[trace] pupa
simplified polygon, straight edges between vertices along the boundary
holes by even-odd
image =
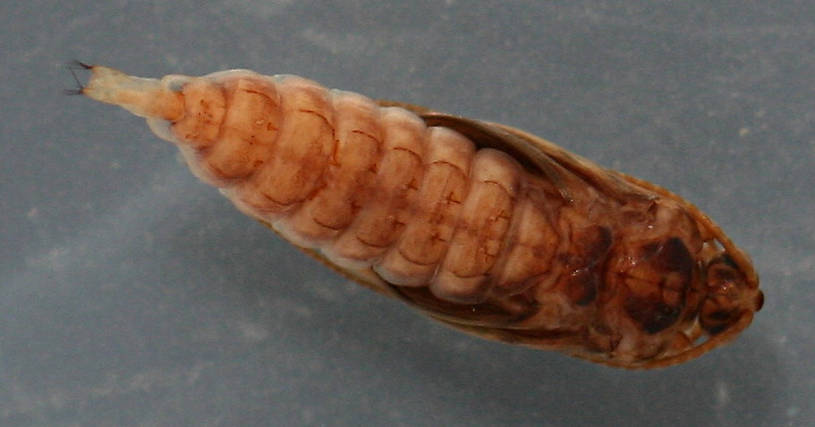
[[[177,145],[194,175],[220,190],[238,209],[345,276],[384,295],[401,300],[434,319],[465,332],[505,342],[558,351],[590,361],[622,368],[660,368],[690,360],[734,338],[747,327],[764,302],[757,275],[748,257],[696,206],[657,185],[599,166],[548,141],[509,126],[447,114],[408,104],[372,100],[357,93],[328,89],[308,79],[290,75],[265,76],[248,70],[229,70],[198,77],[171,75],[156,79],[134,77],[108,67],[76,63],[92,75],[76,92],[98,101],[118,105],[145,119],[155,134]]]

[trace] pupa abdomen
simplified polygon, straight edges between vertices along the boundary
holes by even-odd
[[[178,145],[194,173],[226,195],[239,209],[274,229],[283,237],[348,276],[387,295],[398,298],[455,327],[490,338],[557,350],[602,363],[625,367],[661,367],[692,358],[728,340],[749,324],[762,299],[756,276],[747,258],[710,220],[689,203],[657,186],[599,167],[544,140],[506,126],[438,113],[418,107],[371,100],[355,93],[325,89],[316,83],[296,76],[265,76],[241,69],[197,77],[171,75],[159,80],[135,78],[109,68],[93,66],[91,82],[80,91],[91,98],[120,105],[145,118],[158,135]]]
[[[447,127],[428,127],[416,114],[399,107],[380,107],[370,99],[351,92],[330,91],[306,79],[293,76],[262,76],[246,71],[232,71],[181,83],[177,76],[170,85],[180,85],[185,111],[179,118],[152,126],[165,128],[159,134],[182,148],[189,166],[202,180],[221,189],[242,211],[270,225],[285,238],[305,248],[316,249],[340,267],[371,268],[385,280],[398,286],[428,286],[437,297],[453,302],[482,303],[492,288],[511,288],[550,268],[558,241],[547,216],[546,196],[542,191],[539,206],[533,206],[524,190],[535,191],[530,181],[541,179],[527,173],[511,156],[491,148],[477,149],[472,141]],[[511,249],[529,239],[522,237],[531,220],[548,241],[531,262],[515,259],[528,255]],[[498,258],[505,258],[503,265],[495,266]]]

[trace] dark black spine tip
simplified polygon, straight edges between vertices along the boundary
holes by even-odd
[[[82,62],[78,60],[74,59],[67,64],[68,69],[91,69],[94,67],[93,66]]]
[[[76,84],[76,88],[72,89],[65,89],[64,92],[67,95],[82,95],[85,87],[77,75],[77,71],[91,70],[93,66],[82,62],[77,60],[72,60],[66,64],[66,68],[71,74]]]

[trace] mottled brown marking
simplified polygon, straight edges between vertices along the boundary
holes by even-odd
[[[642,247],[637,267],[628,271],[629,276],[636,279],[627,281],[629,290],[633,293],[626,298],[624,307],[629,316],[643,327],[645,331],[652,334],[663,330],[670,326],[678,319],[684,304],[684,296],[691,283],[693,265],[693,261],[686,247],[680,239],[672,237],[665,241],[648,243]]]
[[[721,257],[714,260],[708,265],[706,281],[707,285],[707,295],[702,305],[699,316],[702,327],[711,334],[718,334],[739,320],[743,309],[740,299],[741,295],[739,289],[745,281],[744,275],[737,271],[733,260],[728,257]],[[763,294],[759,292],[752,303],[759,309],[763,303]]]
[[[226,113],[226,99],[222,86],[215,84],[206,80],[198,79],[182,86],[182,93],[184,97],[184,104],[185,114],[171,125],[175,137],[194,148],[201,149],[211,146],[219,139],[223,119]]]
[[[227,109],[221,125],[220,138],[231,142],[227,144],[215,144],[203,153],[202,161],[218,179],[231,180],[248,176],[261,168],[263,164],[271,154],[278,135],[278,129],[282,120],[279,95],[273,86],[260,79],[241,79],[225,86]]]
[[[600,282],[597,272],[592,269],[586,268],[572,272],[568,280],[567,290],[570,300],[579,306],[584,306],[590,303],[596,298]]]
[[[612,232],[608,227],[599,225],[582,228],[572,234],[572,248],[567,259],[568,268],[570,272],[566,284],[566,292],[572,302],[579,306],[585,306],[594,300],[597,296],[601,281],[602,268],[612,244]]]
[[[640,324],[647,333],[653,334],[661,331],[672,325],[678,318],[680,311],[678,307],[671,306],[656,298],[648,297],[631,296],[626,299],[624,307],[626,311],[633,320]]]
[[[612,244],[612,231],[606,226],[597,225],[584,228],[574,234],[573,239],[573,255],[569,262],[572,265],[584,267],[591,267],[602,263],[607,255]]]

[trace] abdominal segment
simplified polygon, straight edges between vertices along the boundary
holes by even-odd
[[[477,149],[473,141],[446,127],[429,127],[415,114],[399,107],[381,107],[364,96],[345,91],[329,91],[311,81],[293,76],[266,77],[249,72],[234,72],[190,79],[181,86],[186,115],[168,125],[171,138],[179,145],[195,174],[221,189],[242,211],[272,226],[287,239],[307,249],[316,249],[341,268],[356,269],[370,268],[386,282],[400,287],[424,287],[441,300],[459,303],[479,303],[494,294],[506,295],[523,291],[531,284],[530,279],[551,271],[553,255],[560,238],[553,225],[548,205],[527,200],[535,181],[513,157],[492,148]]]

